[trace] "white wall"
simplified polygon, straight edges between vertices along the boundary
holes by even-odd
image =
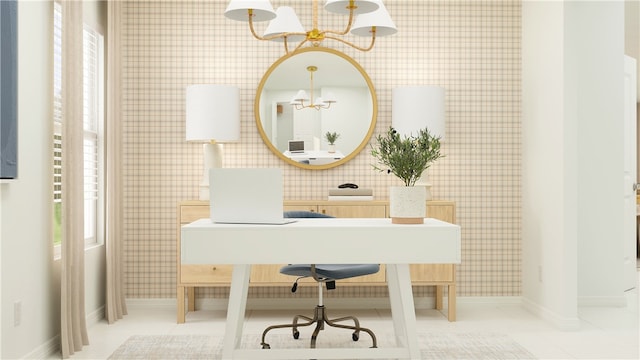
[[[625,54],[639,60],[637,63],[637,73],[640,74],[640,1],[636,0],[625,0]],[[640,89],[640,75],[637,80],[637,88]],[[637,99],[638,103],[640,103],[640,92],[638,92]]]
[[[371,94],[369,88],[365,87],[324,87],[321,91],[326,92],[333,93],[338,101],[328,109],[321,112],[322,117],[320,135],[321,133],[321,149],[325,150],[329,147],[325,137],[327,131],[340,133],[340,136],[336,142],[336,149],[341,152],[346,156],[352,153],[360,145],[367,134],[371,126],[373,107]],[[359,106],[350,106],[342,105],[339,103],[348,104],[362,104]]]
[[[523,296],[530,307],[562,328],[574,328],[578,326],[577,314],[578,296],[592,301],[611,300],[623,295],[618,284],[622,274],[622,101],[624,21],[623,2],[523,2],[522,16],[523,170]]]
[[[566,33],[570,39],[569,48],[576,60],[566,65],[575,68],[577,74],[574,91],[578,102],[575,111],[578,121],[578,291],[579,303],[606,305],[624,304],[623,283],[623,265],[624,209],[623,205],[624,143],[624,2],[567,2]]]
[[[50,2],[19,2],[18,6],[18,151],[19,171],[17,180],[1,185],[1,199],[2,213],[0,234],[2,263],[1,274],[2,300],[1,314],[2,320],[2,358],[20,358],[55,337],[59,330],[59,264],[54,264],[51,231],[51,143],[52,62],[44,60],[51,58],[51,45],[52,11]],[[14,327],[13,308],[16,301],[22,302],[21,324]]]
[[[0,184],[0,289],[1,346],[0,358],[42,357],[59,347],[58,338],[60,331],[60,261],[53,261],[51,181],[52,177],[51,153],[52,145],[51,110],[52,90],[51,32],[52,26],[52,1],[20,1],[18,8],[18,149],[19,171],[17,180]],[[104,303],[104,246],[98,246],[86,252],[86,310],[89,316],[101,316]],[[104,21],[105,17],[96,15],[105,10],[104,4],[86,0],[84,4],[85,13],[94,23]],[[14,304],[17,300],[21,303],[21,324],[14,327]]]
[[[523,144],[522,228],[523,240],[523,297],[543,315],[559,323],[564,321],[575,322],[578,313],[575,307],[576,289],[576,265],[575,235],[572,224],[576,220],[571,216],[575,211],[571,197],[576,196],[571,190],[575,188],[576,172],[569,143],[573,124],[565,120],[564,36],[564,11],[562,2],[523,2],[522,14],[522,101],[523,113],[522,122]]]

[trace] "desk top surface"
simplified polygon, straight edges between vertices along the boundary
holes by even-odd
[[[302,263],[386,263],[391,264],[410,263],[460,263],[461,255],[461,245],[460,226],[427,217],[424,224],[414,225],[391,224],[391,219],[383,218],[335,218],[315,219],[298,219],[293,223],[282,225],[244,224],[217,224],[208,219],[201,219],[181,227],[181,256],[183,264],[277,264],[297,262]]]
[[[238,228],[248,229],[265,228],[281,228],[275,230],[285,230],[283,228],[350,228],[387,228],[397,230],[414,230],[417,228],[459,228],[459,225],[452,224],[447,222],[432,218],[424,218],[424,224],[411,224],[407,225],[401,224],[392,224],[391,218],[307,218],[293,219],[295,222],[284,224],[254,224],[242,223],[238,224],[220,223],[213,223],[209,218],[204,218],[182,226],[183,230],[221,229]]]

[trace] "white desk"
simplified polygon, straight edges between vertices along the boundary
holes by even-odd
[[[409,268],[409,264],[424,263],[461,263],[461,239],[459,226],[429,218],[422,225],[392,225],[390,219],[301,219],[294,223],[283,225],[214,224],[208,219],[202,219],[182,227],[181,258],[183,264],[234,264],[229,301],[223,352],[223,359],[299,359],[303,358],[330,359],[356,358],[361,359],[421,359],[417,341],[415,314]],[[386,264],[387,277],[392,315],[397,347],[390,348],[310,349],[261,349],[257,342],[255,349],[239,349],[245,314],[251,264],[283,264],[287,263],[377,263]]]
[[[284,151],[284,155],[297,162],[306,161],[313,165],[319,165],[329,163],[340,160],[345,157],[340,151],[336,151],[331,153],[325,150],[306,150],[301,153],[292,153],[288,151]]]

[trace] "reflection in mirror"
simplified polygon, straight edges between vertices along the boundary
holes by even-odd
[[[374,130],[377,111],[377,100],[371,81],[362,67],[343,53],[328,48],[305,48],[281,58],[270,67],[261,81],[256,95],[255,110],[257,127],[265,143],[279,157],[292,164],[303,168],[324,169],[340,165],[351,159],[366,145]],[[327,132],[339,134],[332,147],[326,137]]]

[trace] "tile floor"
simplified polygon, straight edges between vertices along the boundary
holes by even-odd
[[[580,331],[561,331],[527,311],[520,304],[480,303],[474,298],[458,298],[458,322],[449,322],[443,314],[436,310],[417,310],[418,331],[477,332],[493,332],[506,334],[540,359],[639,359],[638,312],[638,291],[628,293],[629,306],[625,308],[580,308],[581,327]],[[175,306],[149,306],[131,305],[128,309],[129,313],[125,318],[109,326],[104,320],[89,327],[90,344],[74,355],[70,359],[105,359],[120,345],[132,335],[150,334],[207,334],[221,337],[224,333],[225,311],[203,311],[188,313],[186,324],[175,324]],[[252,310],[247,313],[245,333],[258,334],[268,325],[285,322],[297,311],[280,311]],[[348,313],[359,316],[362,324],[379,333],[389,332],[390,310],[335,311],[328,313],[331,318]],[[330,329],[324,331],[345,331],[338,329]]]

